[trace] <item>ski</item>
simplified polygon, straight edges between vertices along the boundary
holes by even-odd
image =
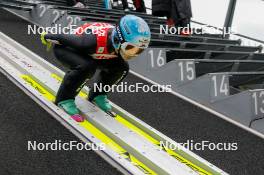
[[[77,122],[84,122],[85,119],[82,115],[78,114],[74,114],[76,115],[72,115],[71,118]]]
[[[108,115],[114,118],[118,115],[116,113],[112,111],[109,111],[105,113],[109,114]]]

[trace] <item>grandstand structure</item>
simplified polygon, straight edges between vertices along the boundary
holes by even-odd
[[[152,84],[171,85],[172,89],[172,94],[205,110],[243,129],[260,138],[264,138],[264,56],[261,45],[257,46],[250,46],[240,45],[243,39],[231,39],[225,38],[220,34],[208,34],[187,36],[160,34],[160,25],[166,24],[165,19],[154,17],[150,15],[133,12],[124,12],[120,10],[106,10],[102,1],[88,0],[86,8],[82,9],[66,6],[65,0],[0,0],[1,7],[31,23],[43,27],[79,25],[88,22],[105,22],[115,24],[121,16],[129,13],[137,15],[145,19],[150,26],[152,33],[150,47],[136,59],[129,62],[132,74]],[[116,147],[107,149],[104,153],[98,152],[105,160],[125,174],[228,174],[223,170],[218,168],[204,159],[184,148],[178,152],[172,152],[168,148],[163,148],[163,152],[156,149],[162,146],[157,142],[164,141],[178,145],[177,143],[113,103],[115,113],[120,114],[119,123],[115,123],[102,112],[81,97],[86,95],[90,91],[86,86],[77,99],[77,105],[90,123],[84,126],[75,123],[58,108],[46,100],[54,98],[60,82],[64,74],[61,70],[25,48],[0,32],[0,57],[2,72],[6,75],[68,129],[85,142],[100,143],[110,139]],[[90,127],[95,127],[94,131],[86,129]],[[227,27],[232,19],[228,19]],[[16,53],[21,60],[16,59]],[[39,96],[40,91],[44,92]],[[97,132],[101,133],[99,137]]]

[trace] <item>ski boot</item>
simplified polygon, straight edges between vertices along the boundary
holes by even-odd
[[[82,122],[84,121],[84,117],[79,114],[80,113],[76,106],[76,105],[73,99],[68,99],[70,100],[65,100],[58,103],[58,106],[61,108],[67,113],[77,122]]]
[[[95,97],[93,101],[97,106],[105,112],[111,112],[112,108],[112,107],[109,102],[107,98],[107,95],[99,95]]]

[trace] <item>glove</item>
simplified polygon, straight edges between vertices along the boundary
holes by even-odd
[[[44,32],[41,34],[41,40],[42,44],[46,46],[47,51],[51,51],[50,50],[52,46],[52,42],[45,39],[45,35],[48,33]]]

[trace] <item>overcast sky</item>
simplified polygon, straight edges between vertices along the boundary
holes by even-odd
[[[260,0],[237,0],[237,5],[233,23],[233,25],[239,33],[255,38],[260,39],[264,41],[264,1]],[[192,3],[193,17],[194,20],[215,26],[219,27],[223,26],[229,2],[229,0],[191,0]],[[145,0],[146,6],[151,7],[152,0]]]

